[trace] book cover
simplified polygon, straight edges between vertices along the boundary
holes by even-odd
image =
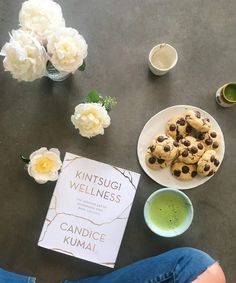
[[[96,263],[113,268],[115,264],[117,256],[130,212],[139,181],[140,175],[134,172],[72,154],[66,153],[59,178],[56,185],[38,243],[39,246]]]

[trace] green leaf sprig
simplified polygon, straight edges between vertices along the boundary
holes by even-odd
[[[78,67],[79,71],[84,71],[86,67],[86,64],[84,60],[83,63],[79,68]]]
[[[30,160],[30,159],[25,157],[22,155],[20,155],[21,160],[25,163],[28,164],[29,164]]]
[[[103,105],[108,112],[110,111],[112,107],[114,107],[117,103],[117,101],[115,97],[107,96],[104,97],[99,93],[95,90],[92,91],[88,93],[86,101],[89,103],[99,103]]]

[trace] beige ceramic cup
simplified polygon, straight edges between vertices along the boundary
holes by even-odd
[[[236,88],[236,82],[230,82],[232,83],[228,83],[220,87],[216,92],[216,100],[219,105],[223,107],[230,107],[236,105],[236,100],[231,100],[227,97],[226,92],[227,88],[231,87],[229,86],[234,86],[235,90]]]
[[[176,49],[170,45],[166,43],[162,43],[157,45],[152,48],[149,54],[149,67],[152,72],[156,75],[160,76],[165,74],[171,70],[176,64],[178,60],[178,55]]]

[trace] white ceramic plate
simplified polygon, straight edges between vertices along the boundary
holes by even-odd
[[[223,134],[220,127],[214,118],[210,114],[203,110],[199,108],[193,106],[185,105],[177,105],[165,109],[161,111],[152,117],[145,125],[139,137],[137,148],[137,152],[139,161],[141,166],[148,176],[158,183],[166,187],[181,189],[190,189],[198,186],[204,183],[210,179],[213,175],[209,177],[203,177],[197,176],[191,180],[185,181],[181,181],[172,176],[169,166],[168,168],[157,170],[153,170],[148,167],[145,162],[145,157],[147,148],[155,135],[165,133],[165,129],[167,121],[173,117],[181,114],[190,109],[197,110],[201,113],[203,117],[209,118],[212,126],[212,129],[218,132],[220,135],[221,142],[219,150],[217,153],[220,163],[222,162],[224,155],[225,150],[225,146]]]

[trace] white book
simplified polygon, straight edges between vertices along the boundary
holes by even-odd
[[[140,175],[134,172],[96,161],[72,154],[66,153],[59,178],[56,185],[38,243],[39,246],[106,266],[113,268],[115,264],[117,256],[130,212],[139,181]]]

